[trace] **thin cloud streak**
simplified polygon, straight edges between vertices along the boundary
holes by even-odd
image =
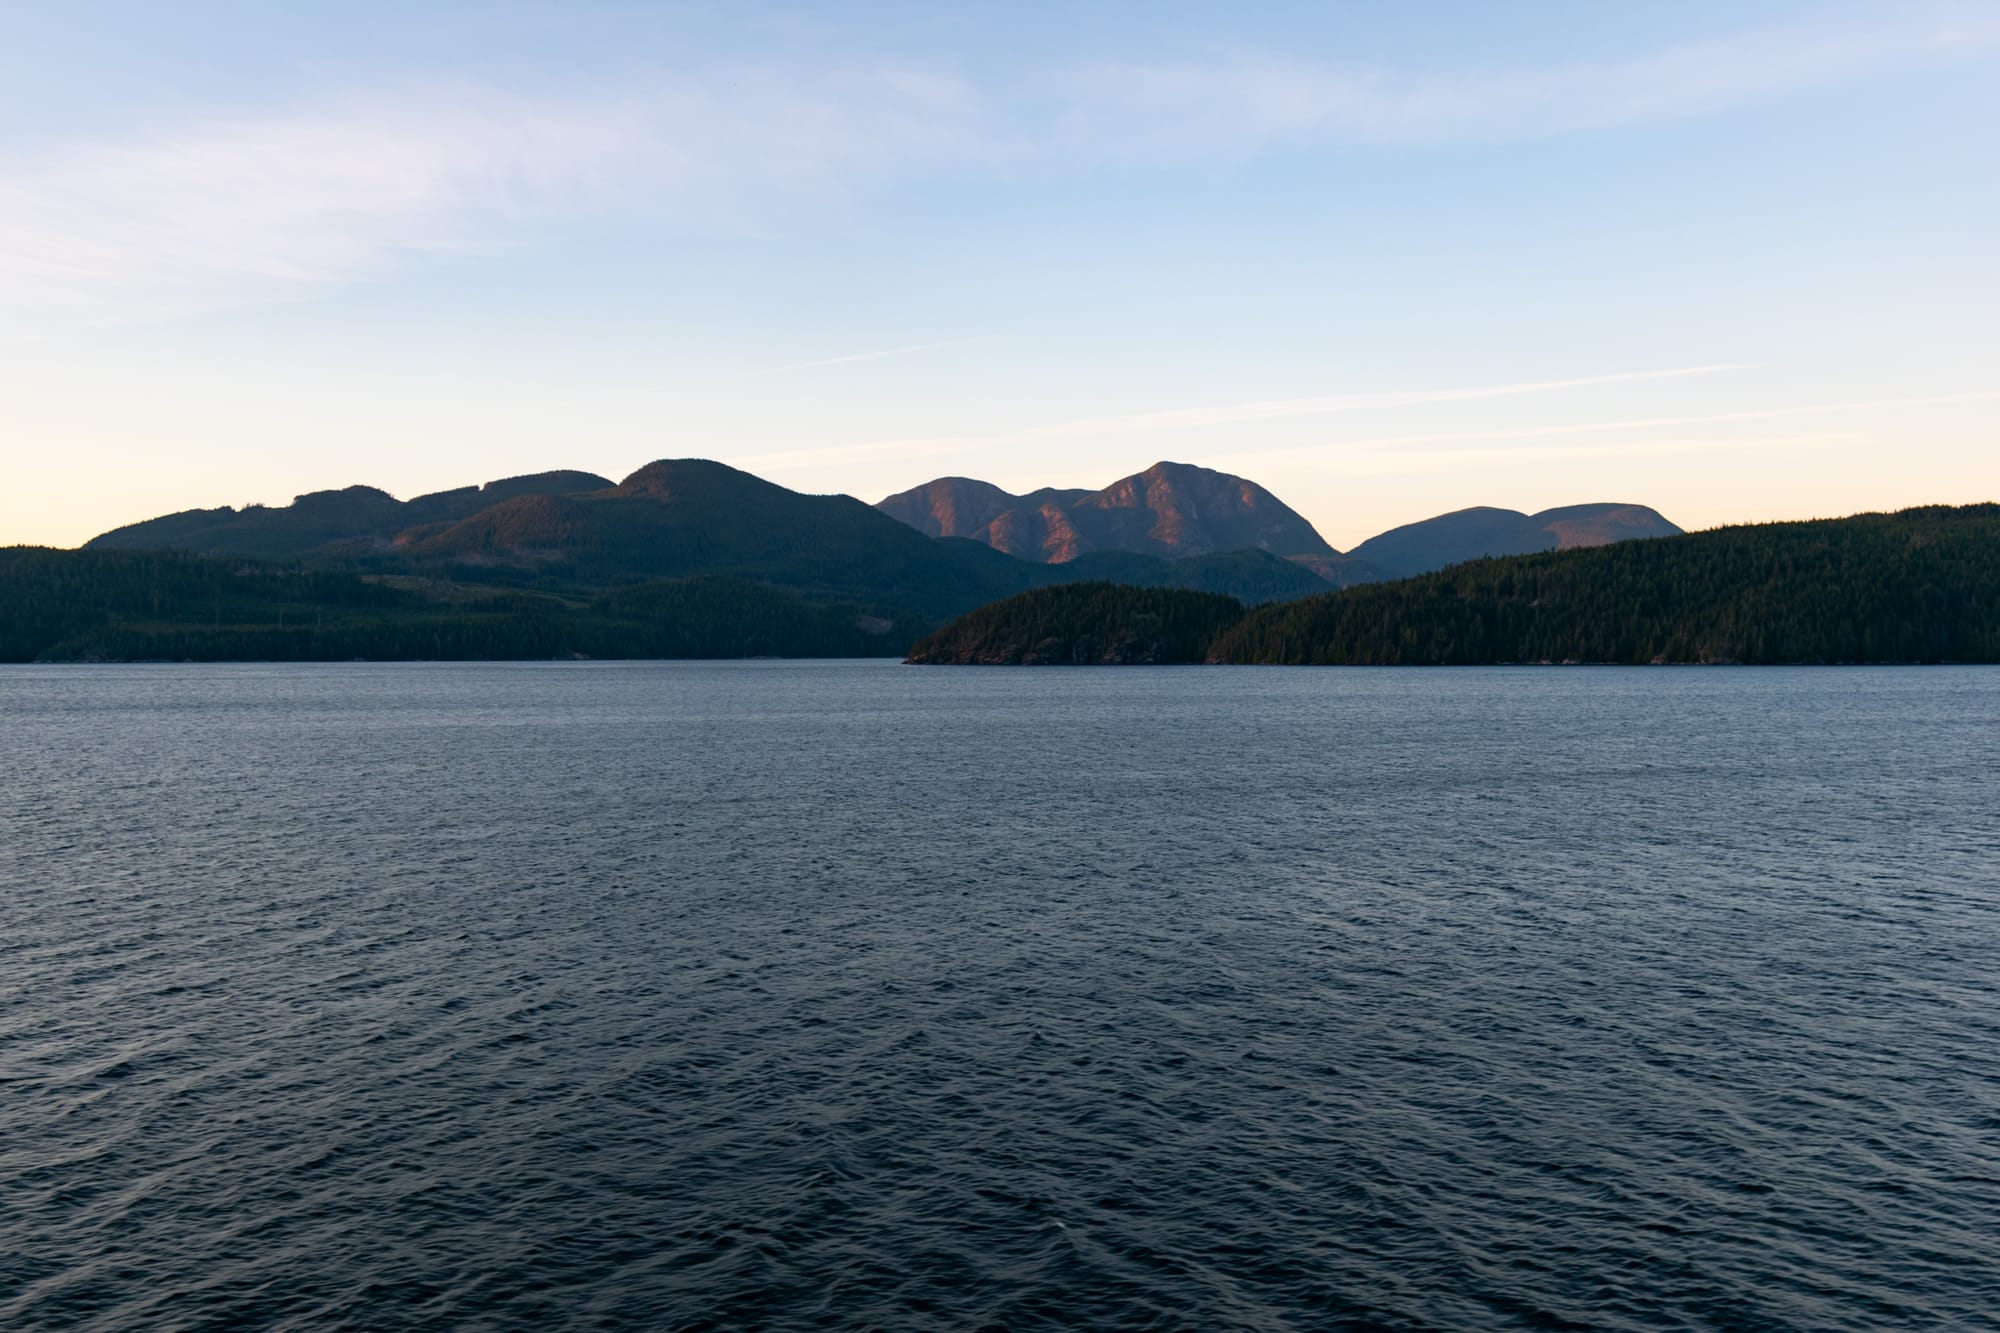
[[[460,81],[358,91],[314,105],[240,112],[115,141],[61,145],[37,160],[0,160],[0,330],[18,335],[176,316],[378,278],[413,255],[491,252],[525,244],[562,221],[609,217],[737,227],[799,216],[798,199],[840,197],[877,181],[986,171],[1071,173],[1114,161],[1192,161],[1356,143],[1478,141],[1585,132],[1691,116],[2000,46],[2000,14],[1985,6],[1897,10],[1860,24],[1809,24],[1741,33],[1598,64],[1494,71],[1351,70],[1268,55],[1169,67],[1113,63],[968,79],[946,61],[832,68],[820,63],[674,70],[562,95],[528,97]]]
[[[910,345],[900,347],[798,362],[771,368],[764,374],[779,374],[802,370],[878,360],[933,350],[966,345],[987,340],[984,335]]]
[[[1031,431],[1026,438],[1097,436],[1240,423],[1377,408],[1411,406],[1530,394],[1704,375],[1749,368],[1742,364],[1720,364],[1634,372],[1625,372],[1579,378],[1437,390],[1423,390],[1334,395],[1248,402],[1214,407],[1169,410],[1118,417],[1077,420]]]
[[[1697,116],[2000,44],[2000,20],[1989,7],[1943,6],[1858,25],[1791,24],[1676,45],[1624,59],[1513,71],[1466,71],[1413,75],[1260,55],[1203,64],[1168,65],[1107,62],[1056,77],[1054,89],[1064,136],[1081,145],[1113,139],[1157,152],[1272,143],[1348,142],[1399,143],[1514,140],[1617,128]]]
[[[1830,402],[1696,415],[1638,418],[1480,431],[1416,433],[1274,448],[1221,451],[1205,455],[1213,461],[1229,460],[1231,466],[1315,458],[1328,471],[1358,476],[1432,472],[1445,467],[1567,458],[1669,456],[1676,454],[1852,442],[1868,437],[1853,431],[1817,432],[1776,436],[1707,436],[1625,441],[1612,444],[1524,446],[1496,449],[1411,449],[1413,445],[1456,445],[1678,427],[1720,425],[1839,413],[1949,405],[2000,400],[2000,390]],[[822,466],[956,456],[1053,438],[1054,427],[1006,435],[928,437],[773,452],[732,458],[735,465],[784,473]],[[1394,396],[1411,405],[1493,395],[1497,392],[1571,388],[1727,368],[1713,367],[1536,382],[1520,386],[1490,386]]]
[[[1695,436],[1658,440],[1639,440],[1577,446],[1522,446],[1499,449],[1426,451],[1421,453],[1382,451],[1344,455],[1327,470],[1341,475],[1360,476],[1418,475],[1538,462],[1595,458],[1674,457],[1706,453],[1746,453],[1861,443],[1873,438],[1862,432],[1816,432],[1785,435],[1742,437]]]
[[[1478,431],[1409,434],[1225,452],[1224,456],[1238,460],[1294,458],[1338,449],[1377,450],[1415,445],[1467,443],[1685,426],[1723,424],[1845,412],[1959,404],[2000,399],[2000,390],[1881,399],[1847,401],[1697,415],[1643,418]],[[1472,455],[1478,451],[1457,451]]]
[[[1494,385],[1289,399],[1211,408],[1168,411],[1113,418],[1093,418],[989,436],[946,436],[871,442],[772,452],[735,458],[736,463],[779,470],[794,470],[824,464],[879,461],[971,452],[1076,437],[1131,433],[1196,425],[1227,424],[1356,409],[1413,406],[1622,384],[1715,373],[1744,368],[1736,365],[1712,365]],[[1277,455],[1311,451],[1322,446],[1306,446],[1296,450],[1255,451]]]
[[[715,70],[657,80],[611,93],[533,99],[464,83],[368,91],[309,108],[223,118],[128,142],[76,145],[37,162],[0,163],[0,331],[36,334],[54,322],[80,328],[178,316],[378,277],[412,255],[505,251],[564,221],[605,216],[672,217],[687,225],[739,225],[744,212],[775,212],[782,201],[843,190],[880,173],[958,150],[973,106],[969,89],[949,75],[884,67],[853,70]]]

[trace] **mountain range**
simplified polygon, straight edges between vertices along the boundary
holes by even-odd
[[[1116,550],[1174,558],[1242,548],[1266,551],[1298,563],[1335,587],[1414,575],[1475,558],[1604,544],[1632,538],[1677,535],[1681,529],[1643,505],[1604,503],[1571,506],[1532,514],[1477,506],[1386,531],[1343,555],[1301,516],[1256,482],[1203,467],[1164,461],[1099,490],[1046,488],[1018,496],[982,480],[947,476],[880,500],[875,507],[931,537],[967,537],[1024,560],[1067,564],[1094,552]]]
[[[1676,533],[1679,529],[1643,505],[1597,504],[1528,514],[1473,508],[1392,530],[1342,555],[1296,512],[1254,481],[1201,467],[1164,461],[1097,491],[1046,489],[1019,497],[972,478],[943,478],[868,506],[847,496],[802,495],[715,461],[688,459],[655,461],[619,482],[583,471],[548,471],[399,500],[380,489],[361,485],[300,495],[289,505],[187,510],[114,529],[86,543],[86,549],[170,550],[333,565],[362,572],[573,592],[665,578],[724,576],[763,582],[821,600],[850,600],[940,618],[1024,588],[1091,579],[1219,592],[1255,603],[1416,573],[1471,558]]]
[[[849,496],[800,494],[712,460],[652,462],[619,482],[581,471],[545,472],[401,500],[366,485],[301,495],[291,505],[187,510],[109,531],[78,550],[0,548],[0,660],[293,660],[598,657],[884,656],[916,646],[912,661],[1333,662],[1992,660],[2000,655],[1993,505],[1728,529],[1688,536],[1644,505],[1592,504],[1525,513],[1482,506],[1389,530],[1342,554],[1262,486],[1209,469],[1164,462],[1098,491],[1046,490],[1018,497],[972,479],[945,478],[871,506]]]
[[[880,501],[875,507],[932,537],[968,537],[1021,559],[1063,564],[1095,550],[1121,550],[1170,558],[1239,549],[1261,549],[1284,557],[1337,555],[1306,520],[1254,481],[1201,467],[1164,461],[1097,491],[1045,488],[1023,496],[1011,495],[988,482],[948,476]]]
[[[620,481],[577,470],[537,473],[400,500],[369,485],[304,494],[288,505],[186,510],[114,529],[76,551],[0,552],[0,657],[399,657],[827,655],[893,653],[946,620],[1027,590],[1083,582],[1217,594],[1249,606],[1292,601],[1465,555],[1677,531],[1650,509],[1604,504],[1531,516],[1475,509],[1395,530],[1343,556],[1305,520],[1254,481],[1167,461],[1097,491],[1044,490],[1019,498],[979,481],[946,478],[872,506],[845,495],[803,495],[713,460],[655,461]]]
[[[289,505],[187,510],[119,528],[90,540],[85,551],[146,550],[283,561],[458,589],[514,588],[577,598],[607,588],[666,579],[727,577],[770,585],[819,601],[853,602],[895,619],[938,620],[1025,588],[1084,579],[1218,591],[1254,603],[1324,592],[1327,584],[1311,570],[1254,547],[1160,555],[1125,549],[1097,550],[1061,564],[1019,560],[980,542],[927,536],[848,496],[803,495],[712,460],[658,460],[618,482],[583,472],[548,472],[402,500],[367,485],[301,495]]]
[[[235,554],[260,558],[298,558],[340,549],[388,547],[398,535],[449,524],[518,497],[571,494],[611,489],[615,483],[584,471],[552,471],[424,495],[406,502],[374,487],[359,485],[297,496],[289,507],[253,506],[187,510],[117,528],[85,543],[85,549],[164,549]]]
[[[1531,515],[1512,510],[1484,507],[1468,508],[1390,530],[1357,545],[1347,558],[1377,569],[1383,578],[1404,578],[1480,558],[1597,546],[1631,539],[1679,535],[1683,530],[1643,505],[1600,503],[1550,509]]]

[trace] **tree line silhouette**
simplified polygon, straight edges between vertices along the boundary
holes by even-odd
[[[2000,505],[1955,507],[1935,507],[1833,520],[1748,526],[1596,547],[1472,561],[1425,575],[1245,610],[1193,593],[1092,584],[1033,591],[973,612],[921,641],[911,659],[928,662],[1214,662],[1247,664],[1454,665],[1555,662],[1688,663],[2000,662]]]
[[[2000,505],[1933,507],[1833,520],[1748,526],[1584,549],[1475,561],[1403,581],[1369,585],[1252,612],[1218,638],[1208,656],[1220,662],[1389,665],[1521,662],[1686,663],[1988,662],[2000,660]]]
[[[733,577],[696,577],[614,588],[575,600],[539,593],[368,579],[344,572],[166,552],[13,548],[0,550],[0,661],[73,660],[307,661],[596,657],[891,656],[901,654],[920,624],[855,604],[812,602],[784,589]]]

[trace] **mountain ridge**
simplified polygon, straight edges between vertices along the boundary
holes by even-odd
[[[1284,557],[1338,555],[1308,522],[1262,486],[1242,477],[1191,464],[1162,461],[1096,491],[1046,488],[1018,496],[975,478],[944,477],[883,499],[874,507],[931,536],[967,536],[1022,559],[1061,564],[1098,550],[1121,550],[1168,557],[1211,554],[1223,550],[1262,549]]]
[[[1390,578],[1408,577],[1476,559],[1609,544],[1624,540],[1682,535],[1683,530],[1648,506],[1616,502],[1599,502],[1556,507],[1532,514],[1479,505],[1389,529],[1357,545],[1347,555],[1381,569]]]
[[[594,474],[570,470],[555,470],[429,493],[403,501],[378,488],[364,485],[302,493],[286,506],[253,505],[184,510],[113,528],[85,542],[81,549],[175,549],[223,551],[262,558],[298,558],[335,542],[391,542],[397,534],[429,524],[453,522],[522,495],[580,493],[609,488],[615,483]]]
[[[424,494],[405,501],[367,484],[303,493],[289,505],[187,510],[117,527],[86,542],[84,549],[177,549],[264,559],[462,561],[496,572],[506,566],[552,572],[569,559],[586,579],[732,574],[856,591],[832,569],[859,546],[895,547],[899,540],[882,530],[858,539],[859,512],[867,509],[930,538],[974,544],[1028,564],[1059,565],[1124,553],[1172,562],[1256,549],[1286,558],[1329,588],[1420,574],[1469,559],[1678,534],[1681,530],[1650,507],[1626,503],[1573,504],[1530,513],[1478,506],[1399,526],[1341,553],[1271,492],[1249,479],[1189,464],[1162,461],[1096,491],[1049,487],[1016,496],[978,478],[942,477],[868,506],[848,496],[806,496],[713,460],[662,458],[618,481],[576,470],[553,470]],[[704,550],[728,563],[744,555],[744,531],[790,525],[798,530],[777,545],[790,545],[789,573],[773,576],[766,558],[742,568],[701,568]],[[1253,586],[1213,590],[1248,596],[1305,595],[1320,588],[1258,568]],[[804,541],[813,533],[827,541],[809,578]],[[980,565],[965,548],[951,548],[942,564]],[[648,508],[638,501],[663,503],[678,513]],[[903,541],[903,560],[921,559]],[[1169,576],[1150,569],[1149,584]]]
[[[1311,524],[1265,488],[1245,478],[1194,465],[1162,461],[1098,490],[1044,488],[1019,496],[978,478],[943,476],[878,501],[875,508],[932,537],[966,537],[1023,559],[1059,564],[1112,549],[1164,556],[1251,548],[1267,550],[1297,562],[1334,587],[1414,575],[1471,559],[1586,546],[1644,537],[1678,535],[1682,529],[1648,506],[1619,502],[1576,503],[1534,513],[1480,506],[1434,516],[1379,533],[1344,554],[1325,541]]]

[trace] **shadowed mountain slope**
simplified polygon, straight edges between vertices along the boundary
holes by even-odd
[[[987,483],[965,478],[942,478],[883,500],[875,507],[931,536],[966,536],[1023,559],[1061,564],[1097,551],[1124,551],[1169,558],[1255,548],[1283,556],[1336,554],[1307,521],[1254,481],[1187,464],[1162,462],[1097,491],[1047,489],[1017,497]]]
[[[1012,495],[989,483],[971,478],[943,477],[878,502],[876,508],[932,537],[974,537],[1002,513],[1023,503],[1023,497]]]
[[[187,510],[114,529],[87,542],[85,549],[171,549],[272,559],[291,559],[311,555],[339,545],[386,546],[400,532],[430,524],[449,523],[506,500],[522,496],[558,495],[601,490],[613,484],[607,479],[582,471],[553,471],[429,494],[404,502],[376,488],[361,485],[297,496],[291,505]]]
[[[584,599],[505,589],[440,588],[423,580],[376,580],[345,572],[168,551],[0,548],[0,662],[174,660],[490,660],[574,657],[673,658],[893,656],[901,653],[926,624],[884,616],[865,606],[815,600],[763,583],[720,577],[699,577],[621,586]]]
[[[684,458],[650,463],[615,486],[579,495],[522,495],[410,540],[401,550],[413,562],[494,567],[594,588],[643,579],[725,575],[783,586],[816,597],[858,600],[942,616],[1023,585],[1023,571],[927,538],[850,496],[800,494],[715,461]]]
[[[1321,593],[1331,586],[1310,571],[1255,548],[1173,559],[1120,550],[1101,551],[1062,565],[1020,560],[981,542],[949,536],[934,539],[849,496],[801,494],[709,459],[655,461],[616,484],[588,473],[545,473],[401,501],[365,485],[301,496],[291,506],[189,511],[114,530],[88,544],[91,549],[175,550],[267,560],[298,560],[375,575],[533,588],[573,595],[634,582],[695,577],[747,579],[789,589],[811,598],[879,606],[892,613],[936,620],[1029,587],[1094,578],[1220,592],[1254,603]],[[992,506],[980,483],[939,482],[939,505],[948,517],[954,504]]]
[[[933,617],[949,615],[1028,585],[1027,569],[991,551],[933,542],[851,497],[802,495],[728,466],[705,460],[661,460],[616,483],[589,473],[553,472],[423,496],[405,503],[365,485],[301,496],[290,506],[190,511],[123,527],[92,540],[87,549],[173,550],[271,560],[303,560],[380,575],[417,575],[574,592],[654,579],[721,576],[760,581],[824,599],[877,603]]]

